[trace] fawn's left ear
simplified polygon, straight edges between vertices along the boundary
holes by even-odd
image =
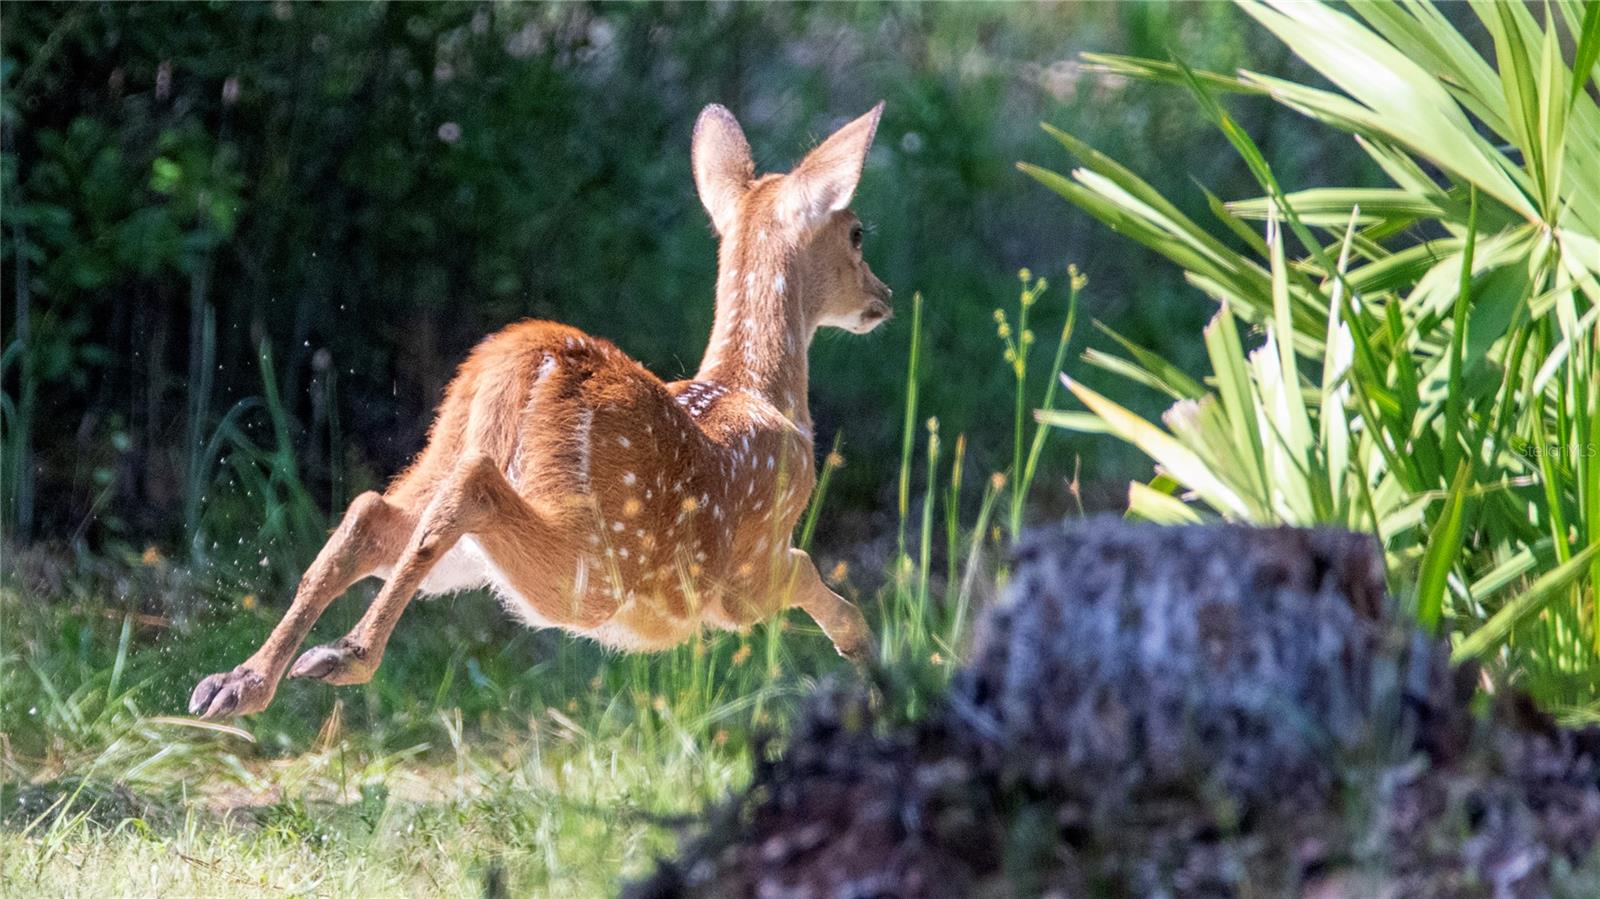
[[[724,106],[713,104],[704,108],[696,122],[692,138],[691,159],[697,191],[719,235],[727,235],[734,226],[739,199],[744,195],[754,175],[754,165],[748,143],[735,117]]]
[[[885,105],[881,101],[872,110],[841,128],[810,152],[784,179],[781,202],[782,213],[801,228],[809,228],[821,223],[830,214],[848,207],[858,183]]]

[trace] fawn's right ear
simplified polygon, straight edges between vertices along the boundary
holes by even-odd
[[[719,235],[726,235],[734,225],[738,201],[746,191],[754,175],[754,165],[746,138],[732,113],[719,104],[710,104],[702,111],[695,124],[692,142],[692,167],[698,194]]]
[[[842,127],[810,152],[784,179],[779,209],[781,214],[802,228],[811,228],[849,205],[858,184],[885,105],[880,101],[873,109]]]

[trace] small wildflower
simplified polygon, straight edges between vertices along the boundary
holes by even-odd
[[[713,736],[713,744],[720,747],[726,745],[730,738],[727,729],[718,729]]]
[[[930,662],[934,665],[943,665],[945,660],[940,652],[934,651],[930,657]]]
[[[990,477],[991,488],[996,491],[1002,490],[1005,486],[1006,482],[1006,477],[1004,473],[1000,472],[994,472]]]
[[[149,545],[144,551],[141,557],[141,561],[145,566],[152,567],[160,565],[165,561],[163,555],[157,547],[153,545]]]
[[[659,714],[666,714],[668,707],[665,697],[660,695],[656,695],[651,704],[653,709]]]
[[[1025,284],[1031,280],[1032,280],[1032,275],[1031,270],[1026,267],[1024,267],[1019,270],[1019,279]]]
[[[847,578],[849,573],[848,563],[841,560],[831,570],[829,576],[829,581],[833,583],[837,583],[841,582]]]
[[[462,135],[462,130],[460,125],[455,122],[445,122],[439,126],[437,133],[438,138],[442,141],[448,144],[454,144],[459,141]]]
[[[832,451],[827,454],[824,463],[827,468],[840,468],[844,466],[845,462],[844,457],[836,451]]]
[[[749,659],[752,653],[751,647],[747,642],[738,648],[732,657],[731,661],[734,666],[740,666]]]
[[[257,597],[252,593],[241,597],[240,601],[241,607],[248,611],[255,609],[257,604]]]

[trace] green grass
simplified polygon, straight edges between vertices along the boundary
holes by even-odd
[[[638,875],[675,844],[672,822],[697,814],[744,782],[763,737],[780,734],[790,712],[821,676],[853,677],[821,633],[800,615],[776,620],[745,635],[715,635],[658,656],[621,656],[561,634],[524,629],[481,592],[418,601],[409,609],[376,679],[363,687],[336,689],[314,683],[286,682],[271,709],[226,728],[208,728],[179,715],[197,677],[242,658],[265,633],[277,611],[222,598],[188,622],[121,613],[96,594],[45,603],[8,588],[0,596],[4,620],[3,744],[0,748],[0,884],[30,884],[28,895],[234,895],[265,889],[282,894],[480,895],[492,867],[516,895],[600,896],[613,892],[620,877]],[[363,601],[352,595],[330,610],[313,641],[351,624]]]
[[[779,671],[759,671],[750,639],[722,638],[651,658],[618,657],[556,634],[535,634],[510,621],[490,598],[470,593],[416,604],[379,675],[367,686],[342,690],[290,681],[267,713],[213,730],[174,716],[195,676],[239,655],[266,628],[268,615],[236,609],[181,626],[143,626],[89,605],[37,604],[6,592],[6,671],[0,883],[29,886],[29,895],[112,895],[397,894],[479,895],[492,867],[515,894],[603,895],[673,846],[672,821],[700,810],[738,785],[749,769],[753,733],[776,725],[811,676],[838,668],[821,636],[796,634],[781,645]]]

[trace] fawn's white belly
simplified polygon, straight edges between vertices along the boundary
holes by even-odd
[[[420,592],[428,594],[442,594],[488,586],[492,588],[506,609],[533,627],[556,627],[557,625],[540,615],[530,601],[513,587],[509,579],[494,563],[473,536],[464,536],[435,564],[420,586]]]
[[[668,633],[656,633],[654,639],[641,637],[646,628],[637,627],[632,619],[639,611],[632,600],[621,605],[611,619],[590,628],[563,626],[541,615],[533,603],[513,586],[510,580],[472,536],[464,536],[438,561],[420,585],[419,592],[434,595],[490,586],[507,610],[529,626],[539,628],[557,627],[592,639],[611,648],[629,651],[650,651],[663,649],[680,642],[693,632],[694,622],[684,621],[681,628],[670,628]],[[659,631],[659,621],[655,626],[647,630]],[[386,578],[390,572],[384,570],[380,575]]]

